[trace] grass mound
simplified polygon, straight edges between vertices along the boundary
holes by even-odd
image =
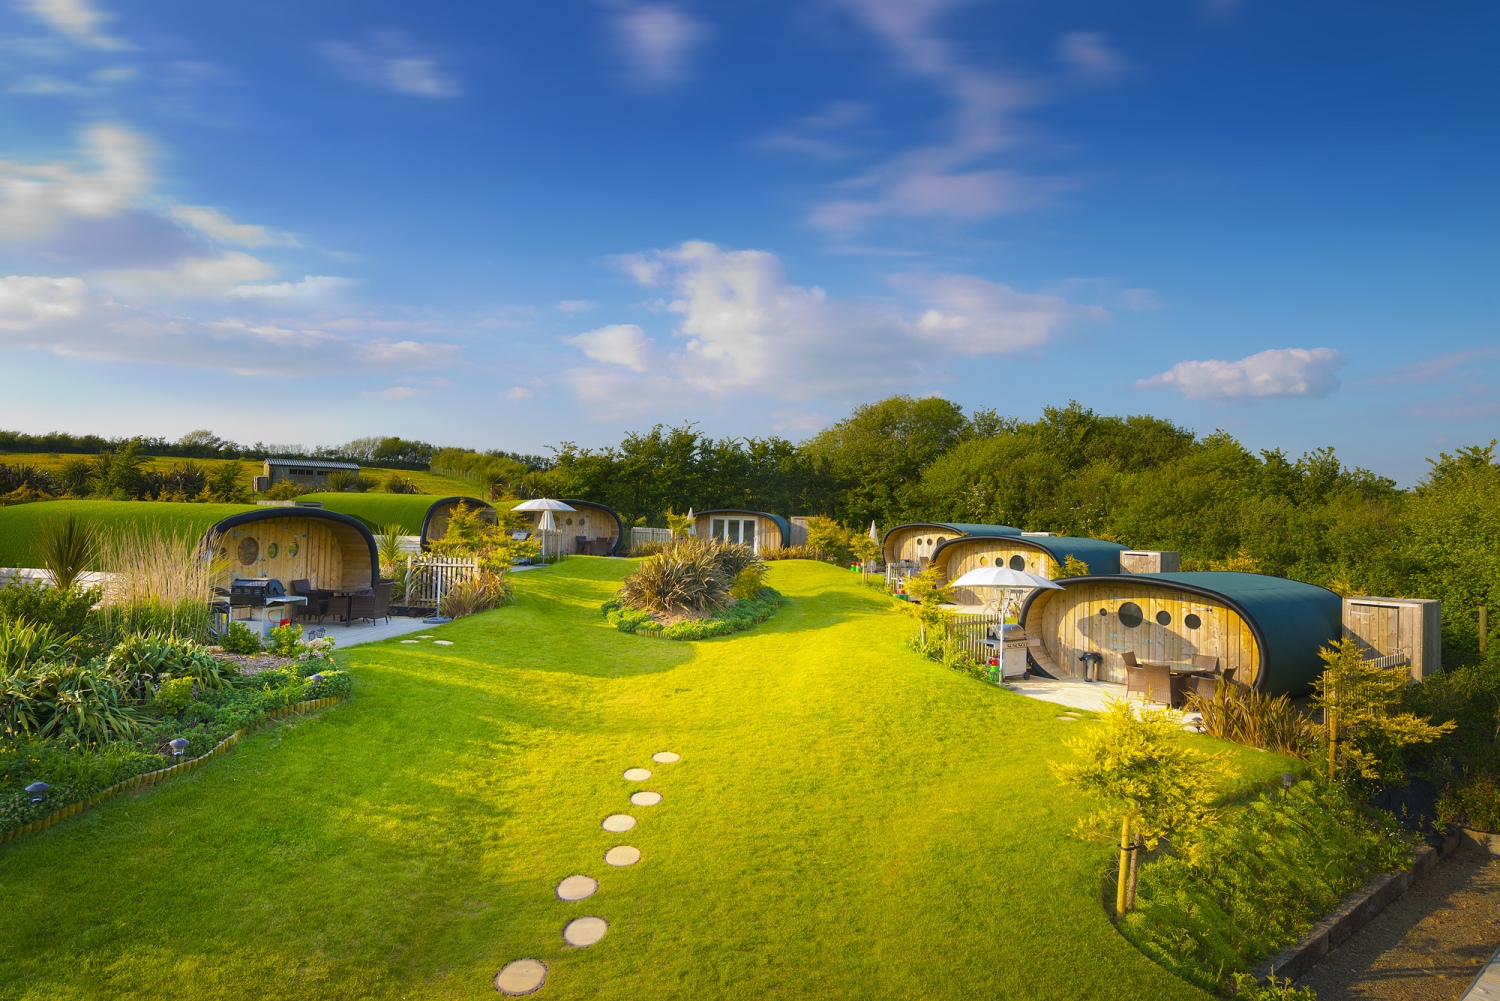
[[[689,617],[665,623],[661,614],[621,605],[614,599],[601,606],[607,621],[622,632],[651,634],[674,640],[699,640],[728,635],[745,630],[770,618],[784,603],[784,598],[773,588],[764,586],[756,597],[743,599],[704,617]]]
[[[140,530],[145,533],[173,535],[186,532],[198,537],[226,517],[257,508],[253,505],[133,501],[82,500],[52,500],[0,508],[0,567],[40,567],[40,558],[36,548],[45,522],[72,511],[80,520],[96,522],[102,531],[109,532]]]

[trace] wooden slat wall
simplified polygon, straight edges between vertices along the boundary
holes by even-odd
[[[367,544],[361,535],[351,527],[313,519],[289,517],[265,520],[233,528],[219,543],[230,562],[231,573],[247,576],[267,576],[281,580],[289,588],[291,580],[308,579],[314,588],[333,589],[370,587],[371,568]],[[256,560],[248,565],[240,563],[237,547],[244,538],[254,538],[259,546]],[[272,543],[278,548],[274,558],[268,555]]]
[[[757,551],[770,547],[779,547],[782,543],[781,530],[775,521],[751,512],[726,512],[710,515],[699,515],[695,520],[695,528],[698,538],[707,540],[712,538],[712,521],[716,519],[734,519],[743,520],[754,516],[756,523]]]
[[[619,528],[613,516],[603,509],[590,505],[578,504],[576,513],[554,512],[554,518],[560,533],[562,554],[573,554],[577,552],[575,537],[583,536],[590,541],[604,539],[612,546],[618,542]],[[533,527],[539,522],[541,516],[539,512],[528,512]],[[550,555],[552,544],[550,540],[547,548]]]
[[[888,562],[906,561],[917,562],[923,559],[930,559],[933,551],[943,540],[959,537],[952,529],[929,527],[900,529],[893,533],[886,545],[886,558]]]
[[[1014,541],[1000,538],[966,538],[944,548],[940,557],[945,580],[956,580],[965,573],[983,566],[1008,565],[1012,556],[1021,556],[1025,561],[1024,571],[1049,579],[1056,573],[1056,563],[1049,555],[1035,548],[1018,544]],[[967,588],[955,589],[955,602],[962,605],[981,605],[992,596],[987,589],[976,590]]]
[[[1417,680],[1441,668],[1441,602],[1427,600],[1356,597],[1344,601],[1344,635],[1358,641],[1369,653],[1372,658],[1402,656],[1407,659],[1411,676]]]
[[[1248,624],[1233,609],[1209,599],[1164,587],[1128,587],[1123,584],[1089,584],[1043,593],[1032,606],[1027,619],[1027,635],[1041,640],[1044,649],[1061,670],[1076,678],[1083,676],[1079,656],[1088,651],[1103,655],[1102,678],[1122,683],[1126,680],[1123,653],[1133,651],[1139,661],[1187,665],[1195,654],[1217,655],[1223,668],[1236,668],[1236,680],[1253,685],[1260,671],[1260,652]],[[1144,622],[1129,629],[1118,620],[1117,609],[1128,600],[1140,605]],[[1203,624],[1196,630],[1187,630],[1184,620],[1188,613],[1198,614]],[[1168,625],[1158,624],[1156,615],[1165,610],[1171,617]]]

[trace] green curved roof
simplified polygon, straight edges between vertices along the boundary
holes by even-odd
[[[1262,666],[1256,687],[1267,694],[1305,695],[1324,667],[1318,651],[1342,637],[1342,599],[1332,591],[1304,582],[1262,574],[1217,571],[1150,574],[1094,575],[1059,580],[1064,587],[1100,582],[1147,587],[1165,587],[1220,600],[1243,616],[1261,648]],[[1020,616],[1024,625],[1025,615],[1038,591],[1027,597]]]
[[[964,523],[915,522],[898,525],[891,528],[882,537],[882,548],[893,533],[906,528],[927,526],[952,530],[964,536],[981,536],[985,537],[1016,536],[1021,535],[1021,530],[1012,526]]]
[[[986,537],[1002,537],[1020,544],[1035,546],[1048,554],[1061,566],[1069,555],[1086,563],[1092,575],[1121,573],[1119,554],[1130,548],[1122,544],[1084,537],[1046,536],[1022,535],[1017,537],[992,535]],[[981,536],[969,535],[948,540],[937,546],[932,554],[935,561],[945,548]]]

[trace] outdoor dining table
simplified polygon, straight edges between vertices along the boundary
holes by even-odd
[[[342,589],[335,589],[330,592],[333,598],[346,598],[346,613],[343,620],[347,623],[351,622],[352,611],[352,601],[353,597],[371,593],[369,588],[348,590]]]

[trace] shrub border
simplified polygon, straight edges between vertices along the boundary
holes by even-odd
[[[68,805],[41,819],[29,822],[7,832],[0,832],[0,845],[30,833],[36,833],[86,810],[122,792],[150,786],[178,774],[195,769],[200,764],[232,747],[248,732],[243,728],[225,737],[213,748],[204,754],[155,771],[142,773],[123,780],[91,796]],[[267,721],[283,718],[294,713],[304,713],[334,705],[344,700],[348,696],[335,696],[293,704],[266,713],[263,719]]]

